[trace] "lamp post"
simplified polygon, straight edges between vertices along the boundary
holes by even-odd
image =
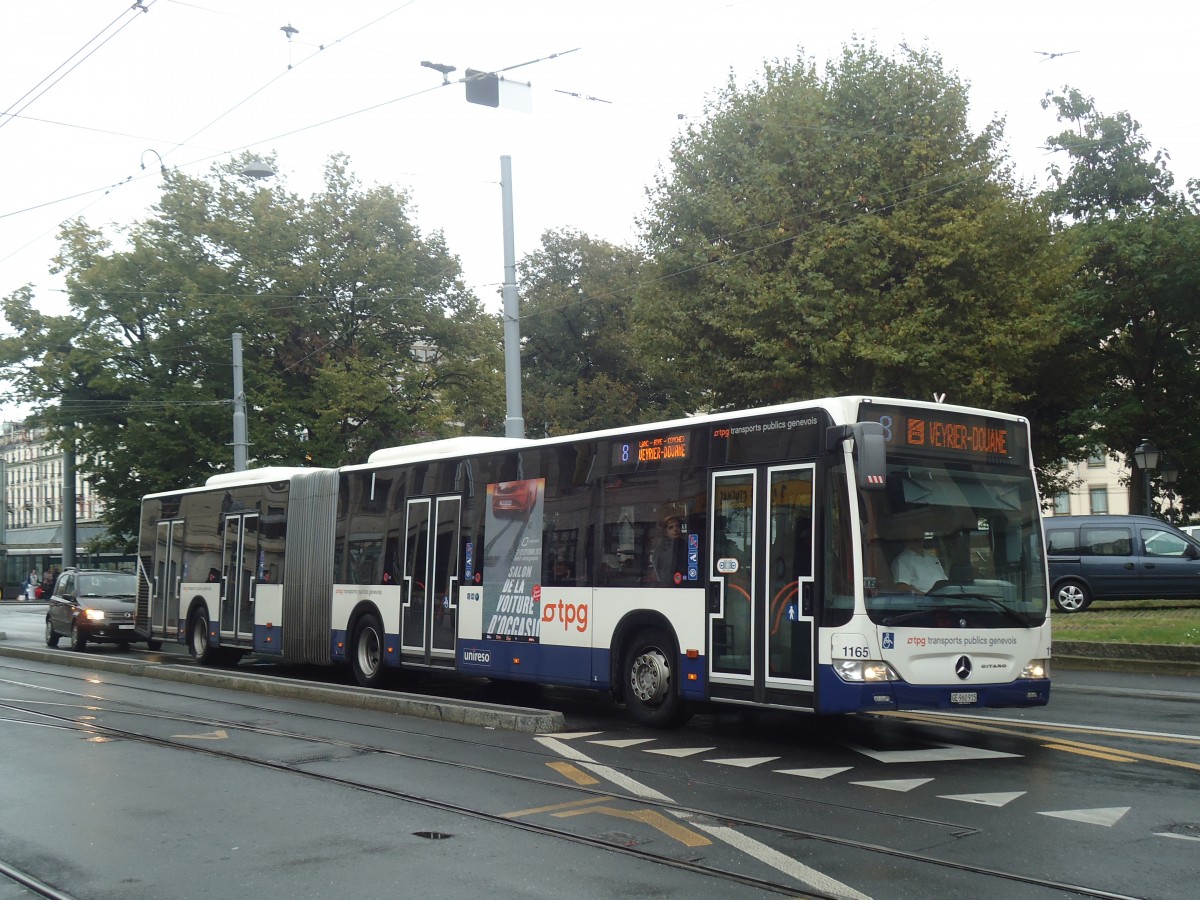
[[[232,336],[233,392],[233,471],[245,471],[248,466],[248,449],[246,405],[243,378],[242,333],[234,332]],[[242,175],[258,180],[273,177],[276,173],[270,165],[255,156],[241,171]]]
[[[1178,514],[1174,506],[1176,497],[1174,486],[1178,479],[1179,469],[1177,464],[1169,458],[1164,458],[1160,464],[1160,474],[1167,491],[1166,495],[1169,503],[1167,514],[1167,520],[1174,524]]]
[[[1144,510],[1146,515],[1152,515],[1150,473],[1158,467],[1160,455],[1159,451],[1155,444],[1148,439],[1143,438],[1141,442],[1134,451],[1134,459],[1137,466],[1143,475],[1144,495]]]

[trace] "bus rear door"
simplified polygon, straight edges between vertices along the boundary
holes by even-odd
[[[713,699],[811,709],[814,685],[813,537],[814,465],[808,464],[745,469],[713,473],[708,587],[710,688]]]

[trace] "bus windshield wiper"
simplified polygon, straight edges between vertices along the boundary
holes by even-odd
[[[938,594],[934,596],[946,596],[958,599],[966,599],[982,601],[990,605],[995,609],[1003,613],[1023,627],[1029,627],[1030,623],[1027,616],[1015,610],[996,598],[986,594],[961,592],[950,594]],[[959,607],[941,607],[953,611],[970,611]]]

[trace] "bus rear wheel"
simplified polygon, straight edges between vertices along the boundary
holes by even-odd
[[[669,634],[661,628],[649,628],[638,631],[627,647],[622,668],[623,689],[627,706],[632,718],[639,723],[655,727],[678,727],[690,717],[691,710],[679,693],[678,674],[678,655]]]
[[[383,679],[384,640],[382,624],[376,614],[368,613],[361,617],[355,625],[350,652],[350,662],[356,680],[360,686],[368,688],[378,687]]]
[[[215,650],[209,644],[209,620],[206,608],[198,607],[188,619],[187,642],[191,656],[199,663],[205,665],[215,665],[217,655]]]

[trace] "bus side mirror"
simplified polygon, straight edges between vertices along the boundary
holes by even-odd
[[[826,433],[826,451],[832,452],[840,448],[843,442],[848,439],[853,441],[853,450],[859,490],[879,491],[886,489],[886,448],[884,428],[880,423],[863,422],[852,425],[829,427]]]

